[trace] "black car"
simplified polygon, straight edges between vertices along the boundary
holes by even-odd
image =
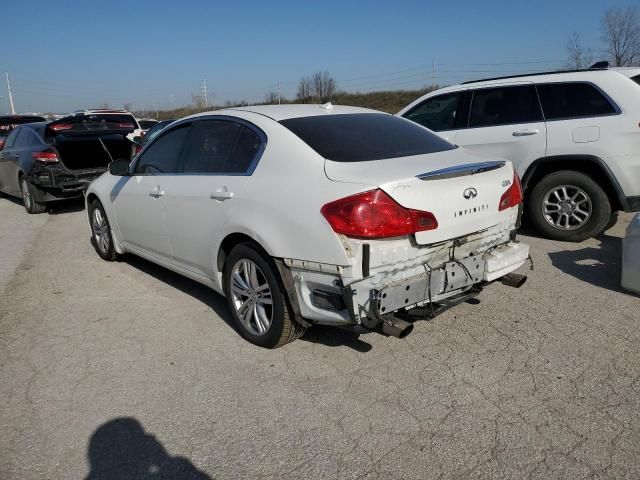
[[[45,118],[35,115],[0,115],[0,150],[2,149],[6,138],[16,126],[27,123],[40,122],[45,121]]]
[[[81,196],[91,181],[106,171],[110,162],[115,159],[131,159],[132,143],[125,137],[134,131],[135,125],[132,115],[102,115],[93,113],[84,115],[74,115],[49,123],[43,122],[29,123],[17,126],[6,139],[4,147],[0,152],[0,191],[10,195],[22,197],[28,213],[41,213],[45,211],[46,202]]]

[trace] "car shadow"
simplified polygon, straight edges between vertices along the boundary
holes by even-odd
[[[206,286],[163,267],[140,257],[133,255],[127,255],[122,257],[122,261],[139,270],[189,295],[212,309],[228,326],[237,331],[234,319],[229,311],[224,297]]]
[[[617,292],[628,294],[620,287],[621,269],[621,238],[602,234],[595,238],[601,243],[595,247],[591,246],[576,250],[565,250],[548,254],[553,266],[567,274],[587,283]]]
[[[58,200],[47,204],[47,213],[51,215],[56,215],[76,212],[83,211],[85,208],[84,197],[80,197],[76,198],[62,200]]]
[[[372,345],[360,339],[366,334],[361,334],[347,330],[340,329],[335,327],[317,325],[310,328],[300,340],[312,343],[320,344],[331,347],[347,347],[361,353],[365,353],[372,350]]]
[[[87,453],[90,466],[90,472],[84,480],[108,480],[159,479],[211,480],[210,476],[196,468],[187,458],[178,456],[170,456],[165,448],[153,435],[146,432],[139,421],[131,417],[122,417],[113,419],[105,423],[95,430],[90,439]]]
[[[139,270],[191,296],[211,308],[230,328],[239,333],[224,297],[208,287],[140,257],[133,255],[122,256],[122,261]],[[309,329],[300,340],[332,347],[344,346],[363,353],[370,351],[372,346],[359,338],[361,334],[333,327],[316,325]]]

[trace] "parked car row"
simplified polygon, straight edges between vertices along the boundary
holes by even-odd
[[[23,147],[26,161],[17,161],[19,188],[25,202],[39,209],[43,193],[58,195],[57,187],[87,189],[85,197],[93,246],[100,257],[111,262],[127,252],[138,255],[201,283],[224,295],[241,335],[257,345],[276,348],[295,339],[314,323],[404,337],[412,330],[412,319],[427,317],[478,294],[485,284],[498,280],[507,286],[520,287],[527,277],[513,273],[529,259],[529,247],[515,238],[526,194],[526,215],[544,236],[565,240],[580,240],[599,233],[610,220],[612,211],[640,209],[640,70],[593,70],[488,79],[443,89],[420,98],[395,115],[360,108],[326,105],[251,106],[199,114],[154,125],[143,139],[133,122],[117,116],[122,112],[88,111],[47,124],[35,123],[18,127],[8,138],[0,159]],[[90,158],[95,168],[85,180],[69,170]],[[138,145],[133,159],[121,141],[133,134]],[[0,181],[16,178],[16,172],[1,176]],[[108,171],[88,184],[108,165]]]

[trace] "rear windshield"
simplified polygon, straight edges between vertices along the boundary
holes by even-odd
[[[36,116],[12,116],[10,117],[0,117],[0,135],[8,135],[15,127],[15,126],[27,123],[41,122],[46,120],[42,117]]]
[[[387,159],[446,151],[456,147],[420,126],[410,121],[392,115],[371,113],[347,114],[325,115],[287,119],[280,122],[300,138],[324,158],[339,162],[355,162]]]

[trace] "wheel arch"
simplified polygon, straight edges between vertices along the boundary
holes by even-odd
[[[527,168],[522,178],[522,183],[525,193],[545,176],[551,173],[563,170],[571,170],[583,173],[589,176],[600,184],[609,198],[613,211],[622,210],[626,210],[628,206],[626,198],[620,185],[612,171],[604,161],[598,157],[590,155],[559,155],[555,156],[542,157],[536,160]]]

